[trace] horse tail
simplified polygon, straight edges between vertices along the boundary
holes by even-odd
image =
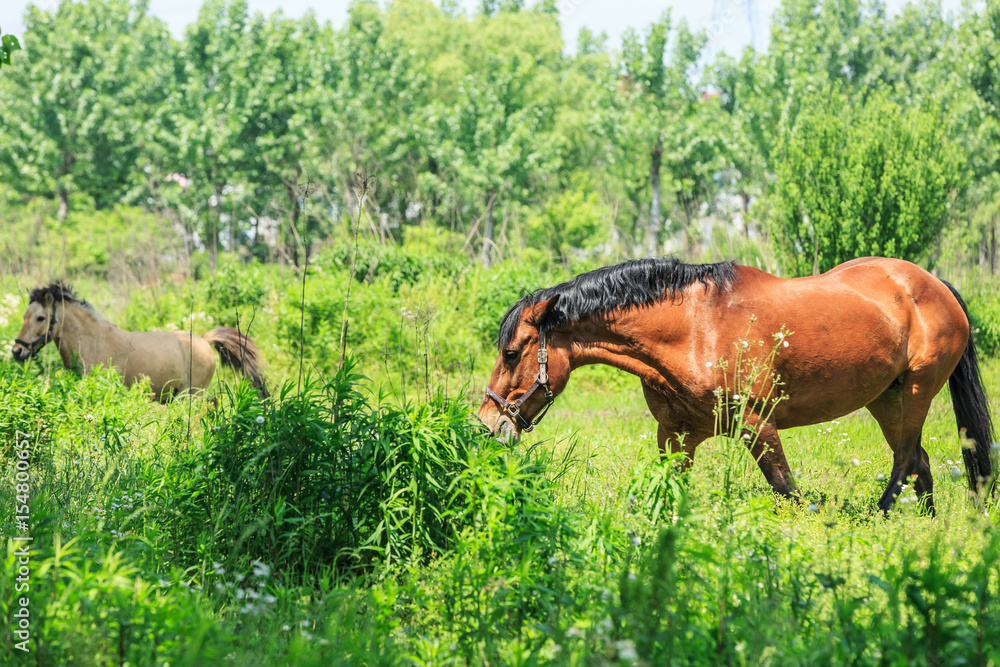
[[[219,353],[222,363],[239,371],[248,379],[262,397],[266,398],[269,394],[266,388],[261,362],[260,351],[252,340],[246,335],[231,327],[218,327],[203,335],[204,339],[214,347]]]
[[[967,437],[974,442],[974,448],[967,448],[963,445],[962,451],[971,490],[977,493],[980,481],[988,484],[992,478],[991,448],[993,441],[994,429],[980,371],[973,337],[971,320],[966,304],[952,284],[942,281],[950,290],[960,305],[969,321],[970,330],[968,343],[958,365],[949,378],[949,386],[958,428],[960,433],[964,430]]]

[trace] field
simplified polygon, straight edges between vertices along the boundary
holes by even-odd
[[[1000,665],[1000,511],[994,498],[970,501],[948,391],[936,398],[923,434],[935,477],[936,519],[921,514],[907,489],[888,517],[875,510],[892,458],[874,420],[865,414],[782,433],[785,448],[804,497],[800,504],[776,500],[743,447],[720,437],[702,445],[687,476],[658,461],[654,433],[636,378],[600,366],[579,370],[542,425],[511,449],[486,438],[472,417],[495,353],[489,347],[500,314],[523,285],[535,287],[561,279],[560,269],[541,275],[510,264],[488,270],[411,258],[397,265],[383,257],[379,267],[410,266],[420,270],[367,270],[351,289],[346,367],[338,354],[348,271],[333,257],[321,258],[307,277],[303,314],[301,277],[279,267],[224,265],[215,277],[139,286],[81,279],[76,289],[108,318],[130,329],[248,325],[268,361],[273,397],[266,402],[226,370],[213,388],[219,408],[202,399],[150,404],[141,385],[126,390],[111,372],[81,377],[63,369],[51,345],[31,364],[0,360],[0,502],[9,509],[18,503],[16,443],[28,440],[31,502],[27,531],[3,513],[4,535],[31,535],[28,577],[19,574],[19,543],[8,539],[0,592],[6,624],[0,629],[3,663],[98,665],[560,664],[739,665]],[[3,336],[17,335],[27,279],[6,277],[0,285]],[[22,596],[29,598],[31,655],[18,652],[15,614]],[[988,358],[983,369],[995,416],[1000,413],[1000,362]]]

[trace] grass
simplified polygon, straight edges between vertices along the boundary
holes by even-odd
[[[0,505],[14,507],[14,432],[32,433],[31,588],[33,654],[15,650],[16,544],[8,542],[0,586],[0,653],[6,663],[109,665],[550,664],[751,665],[828,664],[889,665],[1000,665],[1000,511],[993,500],[983,510],[970,503],[947,389],[934,400],[923,434],[935,477],[936,519],[921,515],[913,503],[899,503],[887,517],[876,511],[892,457],[873,418],[864,413],[780,434],[804,499],[798,504],[775,498],[743,446],[719,437],[702,444],[686,478],[658,462],[654,426],[635,378],[601,366],[579,369],[542,424],[512,450],[489,441],[468,418],[493,358],[471,317],[495,284],[490,276],[470,276],[446,289],[432,276],[432,289],[374,284],[358,288],[359,303],[392,311],[392,317],[368,318],[359,344],[370,380],[336,375],[340,274],[311,276],[306,391],[296,394],[298,321],[279,273],[235,268],[208,287],[192,283],[159,290],[156,299],[108,299],[96,282],[80,286],[109,318],[140,328],[205,310],[204,330],[226,319],[228,310],[248,299],[257,307],[255,335],[270,363],[276,399],[266,404],[226,374],[217,386],[222,406],[213,412],[207,399],[153,405],[139,386],[126,390],[110,372],[80,378],[59,368],[52,349],[29,367],[0,360]],[[1000,359],[984,364],[984,381],[1000,416]],[[463,364],[445,340],[468,340]],[[17,533],[10,510],[0,517],[5,535]],[[454,312],[428,295],[442,293],[459,304]],[[397,350],[412,339],[420,354]],[[400,308],[425,315],[408,320]]]

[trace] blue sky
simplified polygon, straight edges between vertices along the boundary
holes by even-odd
[[[684,17],[695,30],[704,29],[710,31],[712,51],[724,50],[737,55],[751,40],[751,23],[745,0],[558,0],[566,45],[572,48],[580,28],[585,26],[598,33],[607,32],[613,46],[619,46],[621,34],[629,27],[643,28],[654,20],[667,8],[671,8],[675,17]],[[329,19],[336,25],[342,24],[346,17],[349,0],[248,0],[251,11],[269,14],[281,8],[288,16],[300,16],[311,6],[321,19]],[[175,36],[180,36],[185,25],[195,20],[202,0],[150,0],[151,13],[166,21]],[[781,0],[752,0],[755,29],[755,45],[760,48],[765,47],[772,13]],[[3,0],[3,7],[0,11],[0,25],[7,34],[23,35],[22,13],[30,0]],[[961,0],[943,0],[944,7],[950,11],[958,11]],[[897,10],[905,4],[903,0],[885,0],[890,11]],[[45,8],[55,8],[58,0],[35,0],[35,4]],[[463,4],[470,8],[479,4],[473,0],[463,0]]]

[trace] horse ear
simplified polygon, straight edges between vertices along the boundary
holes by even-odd
[[[538,304],[532,308],[532,312],[527,319],[532,326],[539,328],[547,321],[555,308],[561,296],[557,294],[549,299]]]
[[[44,297],[45,305],[48,308],[52,307],[54,300],[54,295],[50,292],[46,292]]]

